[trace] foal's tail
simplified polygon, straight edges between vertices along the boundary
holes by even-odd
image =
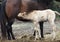
[[[60,13],[56,11],[53,11],[58,15],[60,15]]]

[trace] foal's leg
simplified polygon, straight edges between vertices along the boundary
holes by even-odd
[[[43,31],[43,23],[45,22],[39,22],[40,29],[41,31],[40,30],[41,36],[41,38],[44,38]],[[33,35],[35,36],[35,32],[36,32],[35,30]]]
[[[43,23],[45,22],[39,22],[41,33],[41,38],[44,38],[43,31]]]
[[[40,29],[39,24],[38,22],[34,22],[34,26],[35,36],[35,40],[38,39],[39,39],[40,35],[40,31],[39,27]]]
[[[50,23],[52,28],[53,28],[52,36],[53,36],[52,40],[55,40],[56,34],[56,24],[55,26],[54,20],[52,20],[48,22]]]

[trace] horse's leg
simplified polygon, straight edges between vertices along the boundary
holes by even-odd
[[[43,23],[45,22],[39,22],[41,33],[41,38],[44,38],[43,31]]]
[[[54,22],[54,20],[49,21],[50,24],[53,29],[52,36],[53,36],[52,40],[55,40],[56,34],[56,26]]]
[[[39,39],[40,35],[40,28],[39,30],[40,27],[38,22],[34,22],[34,26],[35,36],[35,40],[38,39]]]
[[[10,31],[13,41],[14,39],[15,41],[15,37],[12,30],[12,25]]]
[[[14,21],[15,20],[13,20],[9,22],[10,30],[9,28],[10,32],[10,33],[12,37],[12,39],[15,39],[12,29],[12,25]]]
[[[9,21],[8,20],[6,24],[7,32],[8,40],[11,40],[10,29],[11,29],[9,25]]]
[[[13,39],[15,39],[14,35],[12,31],[12,25],[14,21],[8,21],[8,26],[7,24],[8,29],[7,27],[8,38],[10,41],[11,37],[11,35]]]
[[[33,36],[35,36],[36,31],[35,30]]]
[[[9,30],[10,27],[7,26],[7,32],[8,40],[11,40],[11,36]]]
[[[5,20],[1,21],[1,27],[2,37],[3,41],[5,39],[7,39],[6,32],[6,26],[4,21]]]

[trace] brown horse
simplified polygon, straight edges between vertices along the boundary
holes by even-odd
[[[12,31],[12,25],[14,21],[15,17],[16,18],[21,20],[21,18],[17,17],[18,13],[23,12],[27,12],[28,13],[34,10],[43,10],[48,8],[50,7],[48,7],[53,0],[3,0],[1,7],[1,12],[0,17],[1,15],[0,21],[1,19],[1,25],[2,37],[6,39],[6,31],[7,33],[9,41],[10,40],[12,36],[12,39],[16,39],[15,38]],[[44,37],[43,34],[43,22],[38,22],[40,23],[41,35],[42,39]],[[34,34],[35,36],[35,31]],[[24,20],[23,18],[22,20]]]

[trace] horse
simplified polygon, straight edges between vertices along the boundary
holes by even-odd
[[[35,33],[35,40],[40,38],[41,36],[40,36],[40,31],[39,28],[41,27],[39,26],[39,22],[41,22],[41,21],[48,21],[49,23],[50,24],[53,30],[53,32],[52,33],[53,35],[52,36],[54,37],[51,39],[54,40],[56,38],[56,24],[54,23],[54,21],[56,17],[56,14],[60,15],[60,13],[57,12],[57,11],[54,11],[50,9],[46,9],[46,10],[35,10],[29,13],[28,13],[28,16],[26,12],[23,13],[20,13],[18,14],[18,17],[21,17],[25,19],[31,20],[34,25],[34,30],[36,33]],[[56,13],[56,14],[55,13]]]
[[[31,11],[33,11],[33,10],[44,10],[44,9],[47,9],[52,1],[54,0],[2,0],[2,4],[1,4],[1,13],[0,16],[1,18],[0,18],[0,21],[1,21],[1,32],[2,32],[2,39],[6,39],[6,36],[8,36],[8,39],[11,40],[11,37],[12,39],[15,39],[13,32],[12,32],[12,25],[16,17],[16,19],[20,19],[21,21],[22,19],[19,18],[17,15],[18,15],[18,13],[20,13],[20,12],[27,12],[27,13],[30,13]],[[41,29],[41,36],[43,38],[45,37],[43,36],[43,22],[38,23],[40,24],[41,27],[40,28]],[[35,35],[35,31],[34,31],[34,35]],[[23,20],[24,20],[24,19]]]

